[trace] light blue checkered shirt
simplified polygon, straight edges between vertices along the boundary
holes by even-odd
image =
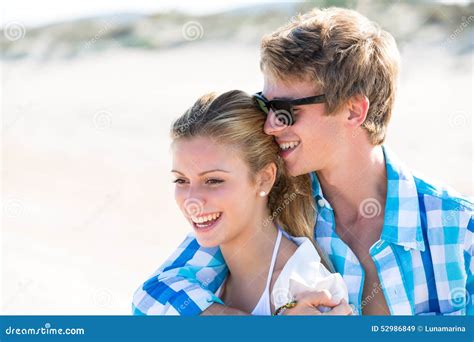
[[[474,314],[474,253],[473,240],[474,232],[473,201],[444,188],[432,185],[411,173],[394,155],[388,148],[384,147],[386,170],[388,179],[384,221],[381,237],[370,249],[370,254],[375,264],[386,301],[392,315],[440,314],[453,315]],[[132,308],[135,315],[198,315],[213,303],[223,303],[214,294],[227,275],[228,270],[219,248],[201,248],[193,235],[189,235],[168,260],[134,294]],[[332,261],[336,269],[343,277],[349,290],[349,302],[355,306],[360,315],[364,304],[363,291],[364,271],[354,252],[346,245],[336,233],[333,209],[323,195],[317,176],[313,172],[312,177],[313,194],[318,207],[317,220],[315,228],[316,240]]]

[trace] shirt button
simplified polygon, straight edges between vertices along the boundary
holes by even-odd
[[[325,203],[326,202],[322,199],[320,199],[318,200],[318,204],[320,207],[324,207]]]

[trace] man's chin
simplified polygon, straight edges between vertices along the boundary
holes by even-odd
[[[295,164],[285,164],[287,169],[288,174],[293,177],[295,177],[307,174],[308,173],[312,172],[313,171],[307,170],[297,163]]]

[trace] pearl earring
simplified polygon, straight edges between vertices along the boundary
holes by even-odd
[[[266,192],[265,191],[261,191],[259,194],[260,197],[265,197],[266,196]]]

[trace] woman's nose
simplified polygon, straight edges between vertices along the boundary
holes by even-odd
[[[205,212],[204,211],[205,199],[204,200],[203,196],[199,196],[198,194],[189,192],[183,202],[183,210],[187,217],[196,217],[200,215]]]

